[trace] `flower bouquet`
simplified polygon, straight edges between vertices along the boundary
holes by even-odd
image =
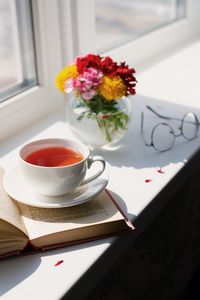
[[[87,118],[94,120],[97,124],[107,143],[112,142],[115,136],[120,132],[127,129],[127,126],[129,119],[128,113],[121,107],[120,102],[122,99],[135,94],[136,79],[134,76],[135,70],[128,67],[125,62],[119,63],[112,60],[109,56],[105,57],[99,55],[89,54],[88,55],[76,58],[74,62],[66,67],[58,73],[55,80],[56,86],[61,92],[66,93],[74,92],[78,106],[82,108],[81,112],[78,116],[77,119],[80,123],[82,119]]]

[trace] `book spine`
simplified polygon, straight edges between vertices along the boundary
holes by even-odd
[[[0,255],[0,260],[10,257],[15,256],[20,256],[21,254],[21,252],[19,251],[13,251],[15,252],[11,252],[4,254]]]
[[[67,242],[63,243],[59,243],[46,246],[42,246],[41,251],[45,251],[53,249],[61,248],[66,246],[66,247],[89,242],[99,240],[113,236],[117,236],[122,235],[124,231],[128,231],[126,230],[120,230],[120,231],[113,233],[108,233],[97,236],[95,236],[88,238],[72,241]]]

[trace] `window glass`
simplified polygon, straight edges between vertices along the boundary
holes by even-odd
[[[33,34],[31,10],[31,4],[29,0],[0,0],[0,102],[36,84],[36,74],[35,59],[33,39]]]
[[[95,0],[96,26],[96,49],[101,52],[114,48],[125,42],[135,39],[160,27],[183,18],[185,15],[185,0]]]

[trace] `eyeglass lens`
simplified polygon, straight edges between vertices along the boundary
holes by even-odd
[[[199,126],[197,116],[193,113],[190,112],[184,115],[186,116],[183,117],[182,126],[182,133],[185,138],[189,140],[196,138],[198,132]]]
[[[154,128],[151,135],[152,143],[155,149],[159,151],[166,151],[172,148],[173,145],[175,141],[175,136],[173,128],[169,125],[165,123],[158,123]]]

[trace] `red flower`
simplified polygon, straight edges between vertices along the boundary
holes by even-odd
[[[126,86],[127,86],[127,90],[126,95],[130,95],[128,94],[134,95],[136,93],[135,88],[137,80],[136,79],[133,74],[135,73],[135,70],[133,68],[129,68],[128,65],[125,65],[125,62],[123,62],[117,67],[116,74],[120,76],[123,80],[124,81]]]
[[[84,72],[86,69],[91,67],[97,69],[101,69],[101,57],[98,55],[89,54],[83,57],[77,57],[76,62],[77,67],[78,71],[80,74]]]
[[[101,68],[102,72],[106,75],[109,74],[110,76],[114,76],[117,68],[117,63],[112,60],[108,55],[107,57],[105,57],[103,61],[101,63]]]

